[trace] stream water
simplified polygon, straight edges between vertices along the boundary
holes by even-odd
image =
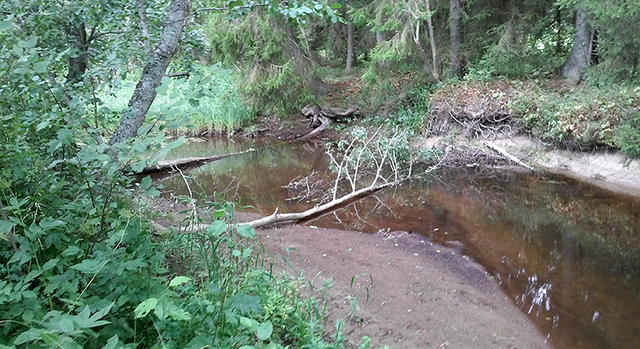
[[[369,232],[404,230],[420,234],[436,242],[453,247],[472,257],[489,271],[516,305],[534,322],[556,348],[640,348],[640,199],[616,194],[566,178],[548,175],[518,173],[510,171],[480,171],[469,169],[438,170],[432,178],[412,181],[397,187],[384,190],[306,224]],[[190,171],[197,185],[191,184],[191,189],[212,196],[214,192],[229,200],[252,206],[263,214],[270,214],[277,206],[280,212],[297,212],[313,206],[313,202],[286,200],[292,196],[283,186],[314,171],[325,173],[328,163],[322,143],[238,143],[227,141],[189,143],[173,152],[172,157],[202,156],[235,152],[251,147],[264,149],[214,162]],[[180,176],[163,180],[166,190],[179,194],[187,194],[186,185]]]

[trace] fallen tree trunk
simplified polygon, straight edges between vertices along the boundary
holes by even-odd
[[[165,161],[161,161],[154,165],[150,166],[144,168],[141,172],[137,173],[139,175],[143,175],[174,170],[178,167],[186,167],[200,165],[222,159],[228,157],[248,153],[256,150],[252,148],[244,151],[220,155],[216,155],[204,157],[194,157]]]
[[[528,169],[535,172],[535,168],[523,162],[523,161],[509,153],[504,149],[501,147],[490,142],[484,142],[485,146],[497,152],[503,156],[519,165]]]
[[[399,184],[402,180],[394,182],[390,182],[378,185],[366,187],[346,195],[338,199],[334,200],[322,205],[317,206],[305,211],[297,213],[278,214],[277,210],[271,215],[260,219],[240,224],[243,225],[249,225],[256,228],[279,222],[296,221],[305,219],[328,212],[340,206],[353,200],[358,199],[381,189]]]
[[[358,199],[382,189],[396,185],[410,178],[406,178],[397,181],[384,183],[379,185],[372,185],[358,190],[332,201],[322,205],[316,206],[303,212],[278,214],[278,209],[276,208],[275,212],[269,216],[247,222],[237,224],[237,226],[244,225],[248,225],[254,228],[257,228],[280,222],[294,222],[302,220],[326,213],[354,200]],[[180,232],[187,232],[202,231],[207,230],[208,224],[194,224],[180,229]]]

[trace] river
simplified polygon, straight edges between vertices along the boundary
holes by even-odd
[[[515,304],[534,322],[557,349],[640,348],[640,199],[613,193],[564,177],[513,171],[469,168],[437,170],[432,176],[381,191],[341,209],[305,223],[311,225],[369,232],[402,230],[423,235],[435,242],[453,247],[474,259],[488,270]],[[190,171],[191,189],[203,197],[217,196],[253,207],[248,209],[266,215],[278,208],[280,212],[297,212],[314,206],[313,200],[298,201],[284,186],[315,171],[321,178],[329,165],[323,143],[240,142],[217,140],[189,143],[172,152],[171,157],[202,156],[235,152],[252,147],[260,150],[217,161]],[[177,176],[163,180],[164,190],[179,195],[188,194],[183,177]]]

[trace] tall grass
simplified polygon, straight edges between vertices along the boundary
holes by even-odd
[[[151,107],[147,117],[147,122],[157,124],[170,129],[172,133],[192,135],[232,134],[252,120],[254,115],[242,99],[236,86],[233,82],[233,73],[215,65],[207,69],[202,68],[193,73],[187,78],[174,78],[164,77],[162,86],[158,88],[158,94]],[[118,118],[126,107],[135,87],[135,81],[123,81],[115,87],[103,90],[100,96],[100,100],[114,118]],[[112,122],[110,128],[115,127],[116,122]]]

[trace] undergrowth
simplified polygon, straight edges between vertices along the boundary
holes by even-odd
[[[623,86],[604,88],[594,88],[587,86],[583,86],[571,88],[566,86],[559,89],[541,89],[535,85],[525,84],[525,88],[509,106],[512,111],[521,117],[522,122],[527,130],[547,141],[572,149],[590,150],[596,148],[610,148],[629,149],[632,134],[640,135],[640,128],[633,129],[632,123],[628,123],[626,128],[620,129],[633,111],[640,106],[640,89]],[[619,132],[626,129],[626,136],[618,136]]]
[[[158,124],[175,134],[192,135],[200,136],[210,134],[231,134],[252,121],[254,116],[249,107],[244,103],[234,82],[233,74],[230,70],[222,69],[219,64],[207,68],[201,67],[192,72],[190,77],[170,78],[164,76],[162,85],[157,89],[158,95],[152,105],[147,118],[147,124]],[[106,128],[112,131],[119,121],[122,110],[126,107],[136,85],[133,81],[118,81],[109,88],[103,91],[99,97],[103,104],[103,109],[113,117],[108,122]]]

